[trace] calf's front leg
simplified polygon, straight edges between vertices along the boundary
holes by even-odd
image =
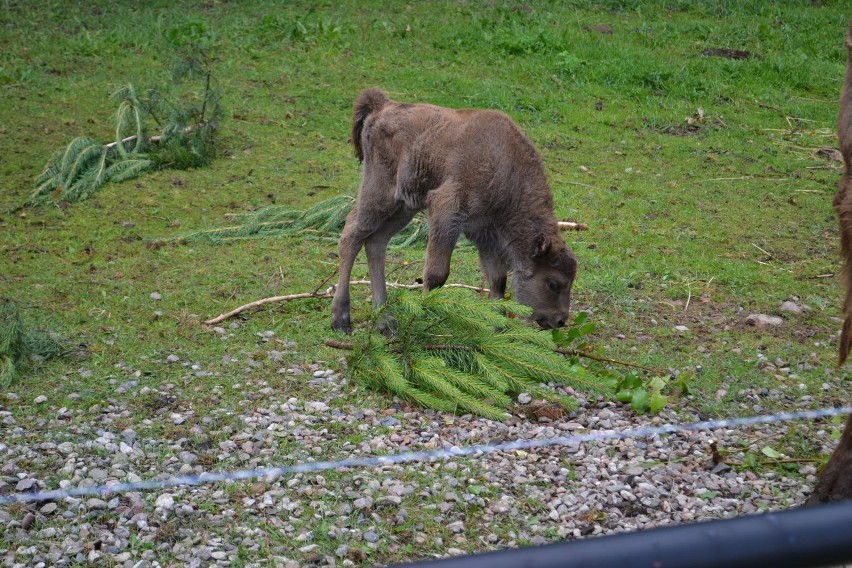
[[[477,242],[480,258],[481,266],[489,284],[489,299],[504,299],[506,290],[508,269],[498,253],[487,243],[481,243]]]
[[[458,212],[457,189],[453,183],[446,183],[429,193],[428,201],[429,212],[428,216],[429,230],[427,250],[423,279],[425,292],[441,286],[447,281],[449,275],[452,252],[461,233],[461,220]]]

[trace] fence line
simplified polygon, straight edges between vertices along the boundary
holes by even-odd
[[[852,414],[852,406],[799,411],[747,417],[638,428],[619,431],[605,430],[576,435],[459,447],[427,451],[412,451],[381,456],[354,458],[332,461],[310,462],[284,466],[249,469],[221,472],[207,472],[197,475],[172,477],[164,479],[154,479],[137,482],[120,482],[104,485],[35,492],[19,493],[0,497],[0,505],[21,502],[33,502],[63,499],[69,497],[74,497],[153,490],[185,485],[190,486],[220,482],[262,478],[273,480],[283,475],[355,468],[372,468],[410,462],[452,458],[507,451],[524,450],[572,444],[650,437],[688,431],[711,430],[777,423],[795,420],[810,420]]]

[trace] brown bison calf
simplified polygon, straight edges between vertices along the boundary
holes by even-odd
[[[841,334],[839,349],[839,364],[843,364],[847,358],[852,344],[852,21],[846,39],[848,54],[846,77],[840,100],[840,111],[838,123],[838,135],[845,164],[845,172],[839,184],[833,203],[839,216],[841,248],[842,255],[845,261],[846,296],[844,306],[846,317]],[[809,500],[811,504],[852,498],[852,415],[847,420],[844,432],[838,446],[823,471],[815,489]]]
[[[349,214],[339,243],[339,280],[332,306],[332,328],[351,333],[349,282],[354,261],[362,245],[366,251],[374,307],[386,302],[385,263],[387,245],[392,236],[405,227],[419,210],[428,209],[429,234],[423,279],[425,291],[444,285],[449,275],[451,254],[461,233],[476,245],[494,299],[504,297],[508,270],[512,270],[515,299],[533,309],[532,318],[545,329],[564,325],[568,316],[571,290],[577,267],[576,258],[562,240],[553,211],[553,199],[540,158],[531,142],[504,113],[486,110],[456,110],[424,104],[404,104],[391,101],[380,89],[368,89],[358,97],[354,105],[352,139],[357,157],[364,163],[363,178],[354,209]]]

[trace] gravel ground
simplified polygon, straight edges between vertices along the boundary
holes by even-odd
[[[132,567],[178,565],[351,566],[499,549],[786,508],[802,503],[816,482],[813,464],[795,464],[787,476],[770,469],[739,467],[745,448],[756,454],[764,445],[784,450],[782,439],[791,427],[830,448],[830,434],[813,422],[733,429],[487,455],[464,459],[292,476],[283,479],[173,488],[166,491],[65,499],[31,505],[0,506],[0,558],[3,566],[66,566],[83,564]],[[625,406],[581,399],[580,411],[555,420],[512,418],[500,423],[468,416],[453,416],[395,405],[390,408],[357,408],[350,403],[353,388],[342,375],[319,366],[280,369],[272,378],[228,385],[243,396],[236,409],[190,407],[185,401],[193,378],[214,375],[220,365],[245,365],[248,377],[256,366],[248,354],[239,354],[207,367],[171,356],[155,364],[185,366],[185,385],[144,386],[152,380],[126,364],[116,366],[115,396],[85,410],[70,411],[53,404],[47,393],[7,394],[0,406],[0,494],[111,483],[216,471],[526,439],[537,439],[603,429],[623,429],[702,419],[690,411],[666,411],[657,417],[637,416]],[[750,413],[762,398],[784,396],[779,392],[740,391],[741,403]],[[144,400],[151,409],[150,419],[139,419],[127,406],[131,399]],[[287,395],[287,382],[299,381],[311,398],[298,400]],[[732,466],[712,463],[712,439]],[[794,398],[793,407],[813,406],[810,396]],[[281,360],[281,352],[269,351],[270,361]]]

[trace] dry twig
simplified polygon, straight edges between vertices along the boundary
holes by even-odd
[[[317,298],[332,298],[334,294],[334,287],[330,287],[322,292],[313,292],[301,293],[265,298],[246,304],[228,312],[204,321],[204,325],[214,325],[250,309],[270,303],[286,301],[298,299]]]
[[[570,230],[587,230],[589,229],[588,225],[584,223],[563,221],[558,222],[559,229],[563,231]]]
[[[332,286],[323,291],[319,291],[322,283],[313,292],[299,293],[287,295],[265,298],[246,304],[213,318],[203,321],[204,325],[215,325],[223,321],[246,311],[266,304],[300,299],[323,298],[333,298],[336,287]],[[481,293],[488,293],[489,289],[479,286],[473,286],[455,283],[451,283],[443,285],[447,287],[455,287],[469,289]],[[407,289],[420,289],[424,285],[417,283],[413,284],[387,283],[387,287]],[[370,285],[370,280],[356,280],[349,283],[353,285]],[[327,277],[323,282],[327,281],[331,277]]]
[[[661,370],[637,364],[609,358],[595,355],[587,352],[561,348],[557,348],[554,350],[558,353],[569,356],[577,356],[594,360],[601,362],[605,362],[630,367],[638,368],[652,372],[657,375],[662,375],[666,374]]]

